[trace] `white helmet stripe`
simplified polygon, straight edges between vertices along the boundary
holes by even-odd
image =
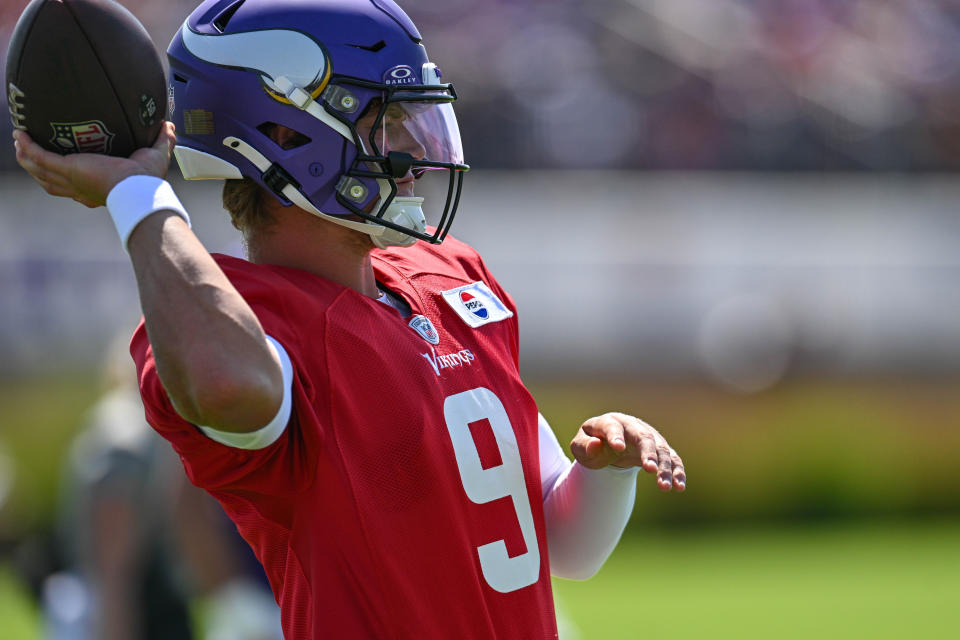
[[[271,88],[279,92],[279,88],[273,85],[273,80],[284,75],[294,84],[301,87],[308,87],[323,79],[327,70],[326,54],[318,43],[304,34],[293,30],[277,29],[215,35],[206,35],[192,31],[185,21],[181,31],[184,46],[194,56],[212,64],[249,69],[260,73]]]

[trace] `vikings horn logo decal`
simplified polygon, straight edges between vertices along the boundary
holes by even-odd
[[[184,46],[194,56],[216,65],[251,70],[259,73],[269,95],[281,102],[290,104],[285,95],[273,81],[284,76],[294,85],[308,91],[315,100],[328,83],[331,72],[328,55],[321,44],[302,32],[284,29],[275,29],[214,35],[201,34],[193,31],[184,23],[181,33]]]

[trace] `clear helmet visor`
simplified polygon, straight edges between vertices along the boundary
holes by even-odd
[[[419,164],[414,169],[421,171],[433,168],[447,168],[452,164],[460,165],[465,162],[458,124],[452,105],[449,101],[430,100],[431,93],[413,94],[408,100],[404,94],[393,97],[385,105],[379,100],[374,100],[361,118],[356,123],[358,133],[365,147],[372,144],[373,149],[365,149],[369,154],[386,156],[393,152],[409,154]],[[432,167],[428,164],[436,164],[442,166]],[[435,98],[443,98],[440,93]]]
[[[405,87],[399,91],[393,87],[383,88],[352,121],[351,131],[358,154],[337,187],[337,202],[356,215],[390,229],[374,239],[376,246],[406,245],[420,239],[435,243],[442,241],[450,227],[460,199],[463,173],[470,169],[465,163],[459,128],[451,103],[456,99],[452,86],[432,84]],[[350,83],[346,80],[340,85],[330,85],[323,94],[327,104],[345,114],[354,114],[359,106],[354,94],[342,85]]]

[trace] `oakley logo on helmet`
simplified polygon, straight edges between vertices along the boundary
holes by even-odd
[[[419,80],[414,70],[409,65],[398,65],[386,71],[383,77],[384,84],[389,85],[408,85],[419,84]]]

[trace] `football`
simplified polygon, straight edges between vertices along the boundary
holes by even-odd
[[[46,149],[63,154],[80,153],[100,153],[126,157],[137,149],[151,144],[156,140],[166,115],[166,81],[160,57],[147,31],[132,13],[113,0],[32,0],[19,18],[11,38],[6,65],[6,84],[8,103],[13,126],[28,132],[35,141]]]

